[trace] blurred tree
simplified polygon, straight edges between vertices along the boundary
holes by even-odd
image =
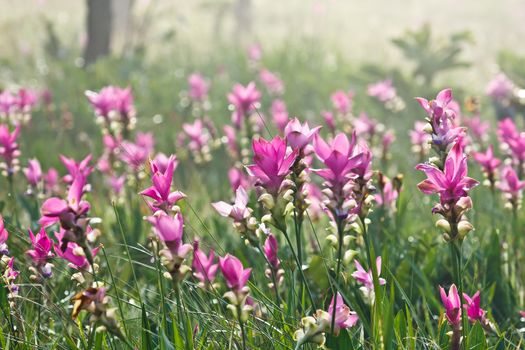
[[[87,0],[87,43],[84,54],[85,64],[88,65],[94,62],[97,58],[109,55],[112,30],[112,0]]]

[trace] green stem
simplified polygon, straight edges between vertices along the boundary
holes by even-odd
[[[246,350],[246,336],[245,332],[244,323],[242,320],[241,314],[242,312],[240,305],[237,305],[237,311],[238,321],[240,326],[242,341],[242,349],[245,350]]]
[[[450,242],[451,256],[454,272],[454,280],[457,285],[460,298],[461,299],[463,294],[462,271],[462,242],[457,240]],[[467,343],[466,342],[466,337],[468,333],[468,326],[467,319],[465,316],[465,312],[461,312],[462,328],[461,332],[463,336],[463,344]]]
[[[333,310],[331,322],[331,327],[332,333],[334,336],[337,304],[337,290],[339,282],[339,278],[341,266],[344,231],[343,225],[345,221],[338,218],[337,221],[338,244],[337,257],[336,273],[335,278],[335,282],[333,294]]]

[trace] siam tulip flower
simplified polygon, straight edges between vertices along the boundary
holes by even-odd
[[[222,201],[211,204],[221,216],[227,217],[231,217],[235,222],[240,222],[249,217],[250,217],[251,213],[250,209],[247,208],[248,200],[248,195],[243,187],[238,187],[236,191],[235,203],[232,205]]]
[[[260,61],[260,60],[262,56],[262,49],[260,44],[259,43],[255,43],[251,45],[250,45],[248,49],[248,57],[251,61],[256,63],[256,62]]]
[[[285,128],[289,120],[289,116],[285,102],[281,100],[277,99],[272,102],[271,111],[272,117],[274,124],[280,131],[284,131]]]
[[[126,179],[125,175],[118,176],[114,175],[113,175],[109,177],[108,182],[108,183],[112,190],[113,194],[117,196],[120,195],[124,187]]]
[[[73,158],[68,158],[60,154],[60,159],[68,171],[68,175],[63,176],[63,181],[69,184],[72,183],[78,172],[85,178],[89,176],[93,170],[93,167],[89,164],[92,159],[92,155],[88,154],[83,160],[77,163]]]
[[[53,194],[57,192],[58,192],[58,182],[59,176],[58,171],[54,168],[49,168],[47,172],[43,175],[44,183],[44,189],[46,194]]]
[[[480,308],[480,291],[477,291],[471,298],[465,293],[463,293],[463,297],[466,302],[463,306],[467,314],[468,318],[471,323],[478,321],[482,324],[486,324],[486,311]]]
[[[331,100],[335,109],[342,115],[345,115],[351,112],[353,101],[354,94],[353,92],[349,92],[347,93],[341,90],[338,90],[331,95]]]
[[[272,94],[281,95],[284,91],[284,85],[280,78],[279,77],[267,69],[262,69],[259,74],[259,78],[261,81],[265,86],[269,93]]]
[[[446,317],[449,323],[453,326],[459,327],[461,320],[461,303],[459,295],[455,284],[452,284],[447,295],[444,289],[440,286],[440,293],[443,305],[446,311]]]
[[[279,190],[284,179],[290,172],[297,155],[296,151],[289,153],[287,152],[286,141],[277,136],[270,141],[265,140],[264,138],[254,139],[252,144],[254,155],[253,160],[255,164],[247,166],[248,173],[256,179],[256,184],[262,186],[271,194],[275,196]]]
[[[234,159],[238,159],[240,154],[239,153],[239,147],[237,143],[237,137],[235,128],[229,125],[225,125],[223,128],[224,136],[225,143],[230,154]]]
[[[418,97],[416,99],[420,105],[426,112],[431,119],[437,118],[439,120],[445,119],[447,118],[454,119],[456,115],[455,110],[449,106],[453,101],[452,90],[448,88],[443,90],[439,92],[435,99],[430,101],[424,98]]]
[[[485,140],[487,138],[488,132],[490,129],[490,123],[482,120],[479,116],[475,116],[470,118],[463,118],[463,122],[470,132],[478,142]]]
[[[203,288],[209,285],[213,285],[218,269],[218,263],[214,263],[215,259],[215,253],[213,249],[210,249],[208,257],[203,251],[199,249],[199,243],[196,239],[193,246],[193,264],[192,264],[194,276],[200,281],[199,285]]]
[[[358,137],[359,136],[365,136],[369,140],[373,139],[374,136],[378,130],[379,126],[383,127],[376,121],[368,117],[367,113],[362,112],[359,117],[354,120],[354,129]]]
[[[271,233],[267,238],[264,245],[263,249],[265,256],[268,261],[271,268],[275,271],[277,271],[280,267],[280,263],[279,259],[277,255],[278,248],[278,244],[276,238]]]
[[[369,96],[376,98],[383,103],[390,101],[396,97],[396,90],[392,83],[392,79],[387,79],[368,85],[367,90]]]
[[[426,164],[420,164],[415,168],[425,172],[428,178],[417,185],[420,191],[426,194],[438,193],[442,204],[455,202],[462,197],[468,196],[468,191],[479,184],[477,181],[467,176],[468,167],[467,166],[467,158],[464,154],[461,146],[458,142],[451,150],[446,159],[443,170],[441,170],[434,165]]]
[[[490,81],[486,88],[486,94],[491,97],[495,100],[500,101],[511,97],[515,86],[513,82],[503,73],[499,73]]]
[[[158,172],[165,173],[167,169],[170,165],[170,163],[173,163],[173,170],[175,170],[176,169],[178,165],[178,161],[176,155],[170,155],[170,157],[161,152],[156,155],[151,164],[152,167],[156,167],[151,169],[153,173]]]
[[[475,161],[479,163],[482,168],[485,175],[489,181],[491,188],[494,186],[495,180],[495,174],[497,169],[501,162],[501,160],[495,157],[493,151],[493,145],[489,145],[485,153],[479,152],[473,152],[473,157]]]
[[[394,206],[399,195],[398,190],[394,186],[392,182],[385,176],[381,174],[381,179],[380,177],[379,185],[381,189],[380,194],[375,194],[374,198],[378,205],[385,207],[390,207]]]
[[[5,90],[0,93],[0,116],[3,117],[9,116],[14,110],[16,106],[15,107],[16,99],[9,91]]]
[[[133,171],[140,171],[145,164],[149,157],[152,151],[152,148],[147,148],[135,143],[128,141],[123,141],[121,145],[121,151],[120,156],[121,160],[128,164]]]
[[[427,152],[427,147],[430,143],[432,138],[425,130],[425,129],[428,124],[424,122],[420,121],[416,121],[414,124],[414,129],[409,132],[410,139],[412,144],[412,150],[420,155],[420,161],[423,161],[423,158]]]
[[[231,93],[228,94],[228,101],[234,106],[235,110],[232,116],[232,120],[236,128],[240,129],[243,119],[247,117],[254,109],[255,105],[259,103],[262,94],[258,91],[254,82],[250,82],[246,87],[240,84],[235,84]]]
[[[356,271],[352,273],[352,277],[359,283],[364,286],[360,288],[367,297],[373,295],[374,289],[373,276],[371,270],[365,271],[361,264],[356,260],[354,260]],[[380,285],[386,285],[386,280],[379,277],[381,273],[381,256],[376,257],[376,266],[379,284]]]
[[[8,247],[7,244],[7,240],[9,235],[8,232],[5,227],[4,221],[2,216],[0,216],[0,257],[3,255],[8,255],[9,253]]]
[[[219,257],[219,266],[224,277],[227,285],[232,291],[237,292],[241,291],[245,288],[251,273],[251,268],[245,269],[239,259],[232,255],[228,254],[223,257]]]
[[[55,236],[59,242],[53,245],[54,251],[57,256],[69,262],[68,267],[78,270],[88,270],[90,266],[90,263],[85,253],[86,252],[79,244],[70,241],[66,241],[66,236],[67,234],[65,230],[61,229],[59,232],[55,232]],[[99,246],[95,248],[90,250],[91,256],[92,257],[96,256],[99,250]]]
[[[154,202],[147,202],[153,212],[161,210],[167,213],[179,200],[186,197],[186,195],[179,191],[171,191],[171,187],[173,179],[173,173],[177,163],[176,158],[173,154],[169,159],[164,172],[161,172],[159,168],[159,163],[154,160],[150,162],[150,166],[152,175],[152,186],[139,193],[142,195],[151,198]]]
[[[332,317],[334,314],[334,306],[335,308],[335,317],[334,328],[333,332],[336,337],[342,329],[347,329],[352,327],[356,324],[359,319],[356,313],[350,310],[345,304],[341,294],[337,291],[337,296],[331,300],[329,308],[327,313],[330,315],[330,326],[332,323]]]
[[[309,204],[307,211],[308,211],[308,215],[313,222],[318,221],[324,214],[323,194],[320,188],[313,183],[306,183],[306,190],[308,194],[308,198]]]
[[[79,220],[87,218],[85,217],[90,208],[90,204],[86,201],[81,199],[84,193],[84,187],[87,179],[79,172],[68,190],[67,201],[57,197],[51,197],[44,202],[41,207],[41,216],[39,223],[45,227],[49,226],[55,223],[59,222],[64,229],[77,231],[79,228]]]
[[[504,194],[508,201],[508,203],[513,210],[517,210],[521,204],[522,191],[525,186],[525,181],[521,181],[518,177],[516,171],[510,166],[505,166],[501,172],[500,181],[497,186]]]
[[[201,102],[207,99],[208,95],[209,87],[209,83],[205,79],[200,73],[192,73],[188,78],[189,91],[188,94],[191,99],[197,102]]]
[[[352,136],[352,139],[349,141],[346,135],[342,133],[336,135],[334,139],[329,143],[325,142],[320,136],[315,135],[313,144],[316,155],[324,164],[328,168],[322,169],[311,169],[317,174],[334,186],[338,185],[341,186],[348,182],[351,171],[359,165],[362,157],[360,154],[356,155],[353,155],[356,144],[356,137],[355,132]]]
[[[321,115],[323,118],[331,133],[331,134],[335,134],[336,125],[335,124],[335,120],[332,112],[327,111],[323,111],[322,110]]]
[[[197,119],[193,124],[187,123],[182,125],[183,130],[185,134],[189,139],[188,145],[189,149],[195,152],[202,153],[206,153],[206,148],[209,147],[208,144],[210,141],[210,135],[208,131],[205,127],[201,119]]]
[[[180,212],[177,212],[174,217],[162,213],[148,218],[149,222],[153,225],[158,237],[165,243],[173,259],[180,264],[191,250],[193,245],[189,244],[182,244],[184,221]]]
[[[32,260],[33,264],[40,272],[44,278],[49,278],[53,275],[51,270],[53,266],[49,261],[54,255],[51,250],[52,250],[53,242],[48,236],[44,228],[41,228],[40,232],[35,236],[31,230],[29,230],[29,234],[33,249],[27,250],[26,253]]]
[[[294,120],[289,121],[284,130],[286,140],[288,144],[293,150],[297,150],[302,152],[307,145],[311,142],[314,136],[318,133],[321,126],[316,127],[311,129],[306,121],[302,126],[297,118],[292,119]]]
[[[15,99],[15,104],[19,112],[23,113],[27,113],[31,112],[32,108],[37,104],[38,100],[38,95],[36,91],[28,89],[23,89],[23,88],[19,90],[17,95]]]
[[[40,182],[41,182],[43,174],[42,173],[41,167],[39,161],[36,159],[30,159],[28,162],[28,167],[24,169],[23,170],[23,171],[30,186],[35,187],[37,187]]]
[[[14,269],[14,257],[11,257],[8,261],[5,270],[3,274],[3,280],[4,280],[2,284],[6,287],[9,292],[7,296],[11,307],[15,306],[13,300],[17,295],[20,287],[16,284],[14,282],[19,275],[19,271]]]
[[[516,126],[514,121],[510,118],[506,118],[498,122],[497,134],[500,141],[504,143],[508,143],[508,140],[517,138],[519,137],[519,133]]]
[[[19,125],[16,126],[14,130],[11,133],[8,126],[4,124],[0,124],[0,157],[3,158],[3,162],[0,165],[3,175],[8,177],[11,176],[19,170],[18,159],[21,153],[18,147],[17,140],[21,129]]]
[[[114,88],[111,86],[101,88],[100,92],[86,91],[85,94],[90,103],[94,109],[97,116],[108,118],[110,113],[114,110],[116,105],[115,100]]]

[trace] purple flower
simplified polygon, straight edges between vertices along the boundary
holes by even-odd
[[[248,195],[243,187],[238,187],[236,191],[235,203],[232,205],[222,201],[211,204],[221,216],[227,217],[231,217],[236,223],[242,221],[250,216],[250,211],[247,207],[248,201]]]
[[[41,228],[39,233],[35,236],[31,230],[29,230],[29,234],[31,242],[33,249],[26,250],[26,254],[32,259],[34,265],[38,267],[44,267],[47,263],[54,255],[51,250],[52,250],[53,242],[48,236],[44,228]],[[48,278],[51,277],[51,269],[48,264],[48,267],[41,270],[43,271],[44,277]]]
[[[284,91],[284,86],[283,82],[279,79],[279,77],[267,69],[262,69],[259,74],[259,77],[262,82],[265,86],[270,94],[275,94],[279,95],[283,93]]]
[[[92,155],[88,154],[83,160],[77,163],[75,159],[66,157],[60,154],[60,159],[68,171],[68,175],[63,176],[63,181],[69,184],[69,183],[73,182],[78,172],[86,179],[93,170],[93,167],[89,164],[92,159]]]
[[[292,149],[297,150],[302,150],[311,142],[313,138],[318,132],[321,127],[321,125],[311,129],[306,121],[302,126],[297,118],[292,119],[294,120],[289,121],[284,130],[286,140]]]
[[[277,99],[272,102],[271,111],[272,117],[274,124],[279,130],[284,131],[286,125],[287,125],[289,118],[289,116],[285,102],[281,100]]]
[[[53,245],[54,250],[57,256],[69,262],[68,266],[75,269],[80,270],[86,270],[89,266],[89,262],[85,255],[84,249],[81,246],[74,242],[67,242],[65,245],[63,241],[66,233],[62,228],[59,232],[55,232],[55,236],[59,242]],[[99,247],[90,250],[93,257],[98,253]]]
[[[13,131],[14,132],[10,132],[8,126],[4,124],[0,124],[0,157],[2,157],[4,161],[4,167],[7,175],[11,175],[16,172],[17,168],[16,166],[17,160],[21,153],[18,148],[17,139],[19,135],[21,130],[18,124]]]
[[[277,257],[278,248],[278,244],[276,238],[271,234],[269,234],[265,242],[263,250],[266,257],[272,269],[276,271],[278,270],[280,266],[280,262],[278,256]]]
[[[190,244],[182,244],[184,221],[182,215],[178,212],[174,217],[164,214],[157,215],[147,218],[152,223],[159,238],[165,243],[173,257],[184,259],[189,252],[191,251],[192,247]]]
[[[38,160],[36,159],[30,159],[28,162],[28,167],[23,170],[24,173],[28,182],[31,186],[35,187],[39,184],[42,179],[42,172],[40,164]]]
[[[7,240],[9,235],[8,232],[5,227],[4,221],[2,216],[0,216],[0,256],[9,254],[9,252],[7,244]]]
[[[201,102],[206,99],[208,94],[209,88],[209,84],[200,73],[192,73],[188,78],[189,91],[188,94],[191,99],[195,101],[199,101]]]
[[[361,264],[356,260],[354,260],[356,271],[352,273],[352,277],[359,283],[363,285],[364,288],[368,291],[373,291],[374,287],[372,271],[365,271]],[[381,273],[381,256],[376,257],[376,270],[379,277]],[[380,285],[386,285],[386,280],[382,278],[378,279]]]
[[[389,101],[396,97],[396,90],[392,83],[392,79],[385,79],[387,80],[380,81],[376,83],[368,85],[367,91],[369,96],[377,98],[380,102],[384,103]]]
[[[218,263],[214,263],[215,259],[215,253],[213,249],[210,249],[208,257],[203,251],[199,249],[199,242],[195,240],[193,248],[193,264],[192,264],[194,276],[200,281],[202,285],[212,284],[215,279],[218,268]]]
[[[219,257],[219,266],[229,288],[235,292],[241,291],[246,285],[251,273],[251,268],[245,269],[240,260],[236,257],[228,254],[224,257]]]
[[[510,97],[515,87],[514,83],[503,73],[499,73],[490,81],[486,88],[486,94],[496,100],[502,100]]]
[[[228,101],[234,106],[235,110],[232,116],[232,120],[237,129],[239,129],[242,123],[243,118],[247,117],[249,113],[253,111],[255,107],[254,105],[258,103],[261,97],[261,93],[258,91],[254,82],[250,82],[246,87],[240,84],[235,84],[231,93],[228,94]]]
[[[327,312],[330,318],[330,326],[332,323],[332,318],[334,314],[334,305],[335,307],[335,312],[334,333],[337,337],[341,329],[345,329],[353,327],[357,323],[359,319],[358,315],[353,311],[350,310],[348,306],[346,306],[342,297],[338,291],[336,297],[331,300],[329,308]]]
[[[471,298],[465,293],[463,293],[463,297],[466,302],[462,307],[466,310],[469,321],[473,323],[477,321],[481,322],[482,324],[485,323],[486,311],[480,308],[480,291],[477,291]]]
[[[487,149],[485,153],[479,152],[473,152],[473,156],[474,160],[480,164],[486,174],[493,174],[502,161],[495,157],[494,156],[493,149],[493,145],[490,145]]]
[[[446,311],[446,317],[449,323],[454,326],[458,325],[461,321],[461,303],[459,295],[455,284],[452,284],[449,290],[448,297],[445,291],[441,286],[440,289],[440,293],[443,305]]]
[[[341,90],[338,90],[331,95],[331,99],[334,107],[339,113],[343,115],[347,114],[351,111],[353,102],[353,98],[354,96],[353,92],[349,92],[347,93]]]
[[[500,178],[501,178],[500,182],[497,187],[503,192],[509,195],[513,198],[517,198],[521,197],[521,192],[524,187],[525,189],[525,181],[521,181],[518,177],[515,170],[510,166],[505,166],[502,171]]]

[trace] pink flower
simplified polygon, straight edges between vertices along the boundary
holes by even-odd
[[[341,329],[345,329],[353,327],[359,319],[358,315],[353,311],[350,310],[348,306],[346,306],[342,297],[340,293],[337,291],[336,298],[332,298],[328,311],[330,319],[330,326],[332,323],[332,318],[334,314],[334,305],[335,307],[335,312],[334,333],[337,337]]]
[[[270,141],[260,138],[252,141],[252,146],[254,154],[253,160],[255,164],[247,166],[249,174],[257,179],[257,184],[265,188],[269,193],[276,194],[280,187],[284,179],[291,172],[291,167],[297,156],[296,150],[287,154],[287,150],[286,141],[277,136]]]
[[[243,118],[247,117],[249,113],[254,110],[255,106],[259,101],[261,97],[261,93],[258,91],[254,82],[250,82],[246,87],[240,84],[235,84],[231,93],[228,94],[228,101],[234,106],[235,110],[232,116],[232,120],[235,126],[239,129],[241,125]]]
[[[18,92],[17,97],[16,95],[15,102],[16,106],[20,112],[25,113],[29,113],[33,107],[37,104],[38,100],[38,95],[36,91],[22,88]]]
[[[335,132],[336,125],[335,124],[335,120],[332,112],[326,111],[322,111],[321,114],[326,124],[330,130],[330,131],[333,135]]]
[[[367,113],[362,112],[356,120],[355,118],[354,124],[354,128],[358,136],[363,135],[367,136],[368,138],[372,138],[375,134],[378,123],[374,120],[368,117]]]
[[[115,195],[119,195],[121,193],[124,186],[126,180],[126,176],[124,175],[119,176],[113,175],[109,177],[108,182],[108,183],[112,190]]]
[[[192,248],[191,244],[182,244],[184,221],[180,211],[174,217],[164,214],[156,215],[148,218],[151,224],[153,225],[158,236],[166,245],[171,253],[174,257],[183,258],[190,252]]]
[[[231,217],[235,222],[239,222],[248,217],[249,217],[250,213],[249,209],[247,208],[248,200],[248,196],[246,192],[243,187],[238,187],[236,191],[235,203],[232,205],[222,201],[211,204],[221,216],[227,217]]]
[[[486,174],[493,174],[502,161],[494,157],[493,150],[493,145],[490,145],[487,149],[485,153],[479,152],[473,152],[473,159],[477,162],[482,166],[483,170]]]
[[[249,184],[249,182],[242,170],[235,167],[232,167],[228,172],[228,177],[230,184],[231,187],[234,192],[240,187],[247,188]]]
[[[14,111],[16,100],[14,96],[9,92],[9,91],[5,90],[0,94],[0,115],[8,115],[12,112]]]
[[[272,117],[274,124],[280,131],[284,131],[285,127],[287,124],[289,119],[289,115],[284,101],[277,99],[272,102],[271,111]]]
[[[452,284],[449,290],[448,296],[443,288],[439,286],[440,290],[440,293],[443,305],[446,311],[446,317],[449,323],[454,326],[458,325],[461,321],[461,303],[459,295],[455,284]]]
[[[191,123],[186,123],[182,125],[183,131],[188,137],[190,141],[188,145],[189,148],[194,151],[200,151],[207,145],[210,140],[210,136],[208,131],[205,127],[201,119],[197,119],[194,123],[190,124]]]
[[[452,90],[449,88],[441,91],[437,95],[435,100],[428,100],[424,98],[418,97],[416,99],[421,106],[427,113],[430,118],[439,118],[437,119],[448,118],[452,119],[457,115],[453,109],[448,106],[453,102]]]
[[[4,221],[2,216],[0,216],[0,256],[9,254],[9,252],[7,244],[7,240],[9,235],[7,229],[6,231]]]
[[[2,157],[4,161],[7,175],[11,175],[15,173],[17,169],[16,166],[16,160],[21,154],[18,148],[17,139],[19,135],[21,130],[18,124],[13,131],[14,132],[10,132],[8,126],[4,124],[0,124],[0,157]]]
[[[29,234],[33,249],[27,250],[26,253],[32,260],[34,265],[39,267],[43,267],[54,255],[51,251],[53,242],[48,236],[44,228],[41,228],[40,232],[35,236],[31,230],[29,230]],[[44,272],[44,277],[48,278],[51,277],[51,268],[46,268],[46,269],[41,271]]]
[[[391,78],[386,80],[380,81],[376,83],[368,85],[367,91],[369,96],[377,98],[380,102],[384,103],[389,101],[393,99],[396,95],[396,91],[395,87],[393,87]]]
[[[219,264],[214,263],[215,257],[215,253],[213,249],[210,249],[208,257],[203,251],[199,249],[199,242],[195,240],[193,248],[193,264],[192,264],[194,276],[204,285],[212,284],[215,279]]]
[[[74,242],[67,242],[64,247],[63,240],[66,233],[65,231],[61,229],[60,232],[55,232],[55,236],[59,242],[53,245],[54,250],[57,256],[69,262],[68,266],[75,269],[80,270],[86,270],[89,266],[89,262],[86,257],[83,248]],[[99,247],[91,250],[92,257],[94,256],[99,252]],[[65,248],[63,251],[62,248]]]
[[[294,120],[289,121],[284,130],[286,140],[292,149],[297,150],[301,150],[312,141],[313,137],[317,134],[321,126],[316,127],[311,129],[306,121],[302,126],[297,118],[292,119]]]
[[[478,140],[482,140],[486,138],[488,134],[490,127],[490,123],[486,121],[481,120],[479,116],[468,118],[463,118],[463,123],[468,129],[471,135],[472,135]]]
[[[208,94],[209,88],[209,84],[200,73],[192,73],[188,78],[189,92],[188,94],[191,99],[195,101],[202,101],[206,99]]]
[[[276,238],[271,234],[269,234],[265,242],[263,251],[270,265],[273,270],[278,270],[280,266],[280,262],[278,257],[277,254],[278,248],[278,244]]]
[[[234,291],[237,292],[243,289],[246,285],[251,273],[251,268],[245,269],[240,260],[236,257],[228,254],[224,257],[219,257],[219,266],[224,277],[226,281],[227,286]]]
[[[371,270],[365,271],[361,264],[356,260],[354,260],[356,271],[352,273],[352,277],[359,283],[362,284],[367,291],[374,291],[373,275]],[[381,273],[381,262],[382,264],[381,256],[376,257],[376,268],[378,276],[379,277]],[[379,278],[379,285],[386,285],[386,280],[382,278]]]
[[[60,154],[60,159],[68,171],[68,175],[63,176],[63,181],[67,183],[71,183],[79,172],[83,177],[87,178],[92,171],[93,171],[93,167],[89,164],[92,159],[92,155],[88,154],[83,160],[77,163],[73,158],[68,158]]]
[[[463,297],[466,302],[462,307],[466,310],[469,321],[473,323],[477,321],[484,323],[485,319],[486,311],[480,308],[480,291],[477,291],[471,298],[465,293],[463,293]]]
[[[259,77],[267,89],[270,94],[275,94],[279,95],[283,93],[284,91],[284,86],[283,82],[279,79],[280,78],[270,71],[266,69],[262,69],[259,74]]]
[[[152,161],[150,166],[152,170],[152,173],[158,172],[165,173],[167,169],[170,165],[170,163],[173,163],[173,167],[174,171],[176,169],[178,165],[178,161],[176,155],[172,155],[169,157],[167,156],[163,153],[158,153]]]
[[[511,118],[506,118],[498,122],[498,127],[497,131],[498,137],[501,142],[507,143],[509,139],[513,139],[519,137],[519,133],[516,126],[514,122]]]
[[[253,43],[255,44],[250,45],[248,49],[248,58],[252,61],[256,62],[260,60],[262,56],[262,49],[260,44],[258,43]]]
[[[45,173],[43,177],[44,179],[44,185],[46,193],[50,194],[54,193],[58,191],[58,182],[59,176],[58,171],[54,168],[49,168],[46,174]]]
[[[110,116],[110,112],[114,111],[120,113],[122,118],[128,118],[134,114],[133,97],[130,87],[123,89],[119,87],[111,86],[101,88],[100,92],[87,91],[84,93],[95,110],[96,115],[107,118]]]
[[[10,298],[18,293],[19,287],[19,286],[14,283],[15,279],[19,276],[19,271],[15,270],[14,267],[14,257],[11,257],[8,262],[5,270],[3,276],[5,280],[7,285],[6,286],[9,291],[10,295],[7,296]]]
[[[353,96],[354,96],[353,92],[349,92],[347,93],[341,90],[338,90],[331,95],[331,99],[334,107],[340,114],[346,114],[350,112],[352,108],[353,100]]]
[[[468,191],[479,184],[477,181],[467,176],[467,159],[460,144],[457,142],[447,156],[443,171],[433,165],[427,164],[418,164],[415,169],[425,172],[428,178],[418,184],[419,190],[425,194],[439,193],[442,204],[447,202],[456,201],[460,198],[468,196]]]
[[[351,172],[360,164],[362,156],[360,154],[353,156],[354,148],[356,145],[356,135],[354,133],[350,142],[346,135],[340,132],[330,143],[325,142],[320,136],[315,135],[313,144],[316,155],[324,164],[328,168],[322,169],[311,169],[317,174],[334,185],[347,183]]]
[[[520,181],[515,170],[511,166],[507,166],[503,168],[500,178],[501,178],[499,185],[498,183],[498,188],[505,193],[509,194],[512,198],[520,198],[522,189],[525,187],[525,181]]]
[[[87,213],[90,208],[90,204],[82,199],[84,192],[84,187],[86,183],[86,178],[80,173],[78,173],[68,191],[67,201],[57,197],[51,197],[44,202],[41,207],[41,216],[39,223],[45,227],[49,226],[59,221],[64,229],[70,229],[76,226],[76,221]]]
[[[431,137],[425,130],[427,124],[428,123],[420,121],[416,121],[414,125],[414,129],[410,131],[409,132],[410,139],[412,144],[418,146],[422,147],[429,143],[431,141]]]
[[[496,100],[501,100],[510,97],[515,87],[514,83],[503,73],[499,73],[490,81],[486,88],[486,94]]]
[[[39,184],[42,179],[42,172],[40,164],[38,160],[36,159],[30,159],[28,162],[28,167],[23,170],[25,175],[28,182],[31,186],[35,187]]]
[[[134,143],[129,141],[123,141],[121,144],[121,151],[120,156],[121,160],[127,164],[135,171],[141,170],[141,169],[145,164],[149,157],[153,149],[149,147],[143,147],[145,146],[138,143]]]
[[[181,199],[186,197],[186,195],[179,191],[171,191],[171,187],[173,179],[173,174],[176,164],[176,157],[172,155],[169,159],[164,172],[160,171],[158,163],[155,161],[151,161],[150,164],[152,176],[151,178],[152,182],[152,186],[139,193],[142,195],[151,198],[154,202],[148,202],[148,204],[153,211],[162,210],[166,212],[170,210],[173,205]]]
[[[396,139],[395,134],[393,130],[387,130],[383,135],[381,142],[383,148],[383,152],[384,154],[387,153],[393,143]]]
[[[385,178],[386,182],[380,194],[375,194],[375,199],[378,205],[387,207],[390,206],[394,205],[398,197],[398,192],[394,187],[392,183],[392,181],[386,179]]]

